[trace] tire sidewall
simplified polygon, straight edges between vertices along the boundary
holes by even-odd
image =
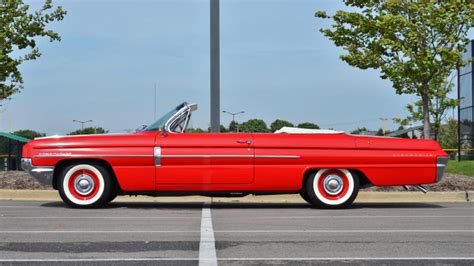
[[[351,205],[357,196],[359,189],[359,179],[356,173],[352,171],[345,169],[320,169],[319,171],[313,172],[309,178],[307,178],[305,186],[307,195],[315,207],[328,208],[345,208]],[[324,197],[319,191],[318,186],[318,182],[322,175],[329,170],[337,170],[345,174],[348,180],[349,185],[348,190],[346,195],[341,198],[337,200],[330,200]]]
[[[81,162],[72,164],[64,168],[61,172],[57,182],[57,186],[61,197],[64,202],[70,207],[77,208],[95,208],[100,207],[106,204],[111,196],[112,190],[112,184],[110,174],[107,169],[97,164],[86,162]],[[73,174],[81,170],[87,170],[92,172],[96,175],[99,182],[99,187],[97,192],[91,199],[85,200],[81,200],[75,197],[71,192],[69,186],[69,180]]]

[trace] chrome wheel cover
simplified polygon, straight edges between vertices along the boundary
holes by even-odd
[[[326,176],[323,182],[325,192],[330,195],[336,195],[338,194],[342,191],[343,187],[343,181],[341,177],[335,174],[331,174],[327,176]]]
[[[74,187],[77,193],[81,195],[86,195],[90,193],[93,190],[95,186],[94,180],[89,175],[85,174],[80,174],[82,175],[77,176],[75,180],[74,181]]]

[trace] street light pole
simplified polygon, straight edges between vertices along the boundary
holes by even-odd
[[[219,8],[219,0],[210,0],[210,117],[211,131],[216,133],[220,131],[220,40],[219,33],[220,29],[219,20],[220,15]]]
[[[244,111],[236,112],[236,113],[225,111],[227,110],[223,110],[223,113],[228,113],[226,114],[232,115],[232,121],[235,125],[235,116],[241,114],[245,113]],[[237,132],[239,132],[238,125],[237,126]]]
[[[94,122],[91,120],[83,121],[77,120],[73,120],[73,122],[81,123],[81,130],[84,130],[84,124],[90,122]]]

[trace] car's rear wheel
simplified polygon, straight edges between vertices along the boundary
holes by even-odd
[[[111,175],[106,168],[98,164],[92,163],[79,163],[77,164],[70,165],[62,170],[59,177],[57,186],[61,197],[68,206],[75,208],[94,208],[101,207],[108,203],[113,194],[112,179]]]
[[[357,196],[359,188],[359,180],[356,174],[346,169],[322,169],[312,174],[306,181],[305,190],[310,201],[315,207],[326,208],[344,208],[350,206]]]

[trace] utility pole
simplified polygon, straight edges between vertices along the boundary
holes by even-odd
[[[90,122],[94,122],[92,120],[82,121],[77,120],[73,120],[73,122],[81,123],[81,130],[84,130],[84,124]]]
[[[210,110],[211,132],[220,132],[220,41],[219,30],[220,32],[219,19],[220,15],[219,8],[219,0],[210,0],[210,88]]]
[[[227,110],[223,110],[223,113],[228,113],[226,114],[232,115],[232,121],[235,125],[235,116],[237,115],[245,113],[243,112],[245,111],[236,112],[236,113],[225,111]],[[239,132],[238,123],[237,125],[237,132]]]

